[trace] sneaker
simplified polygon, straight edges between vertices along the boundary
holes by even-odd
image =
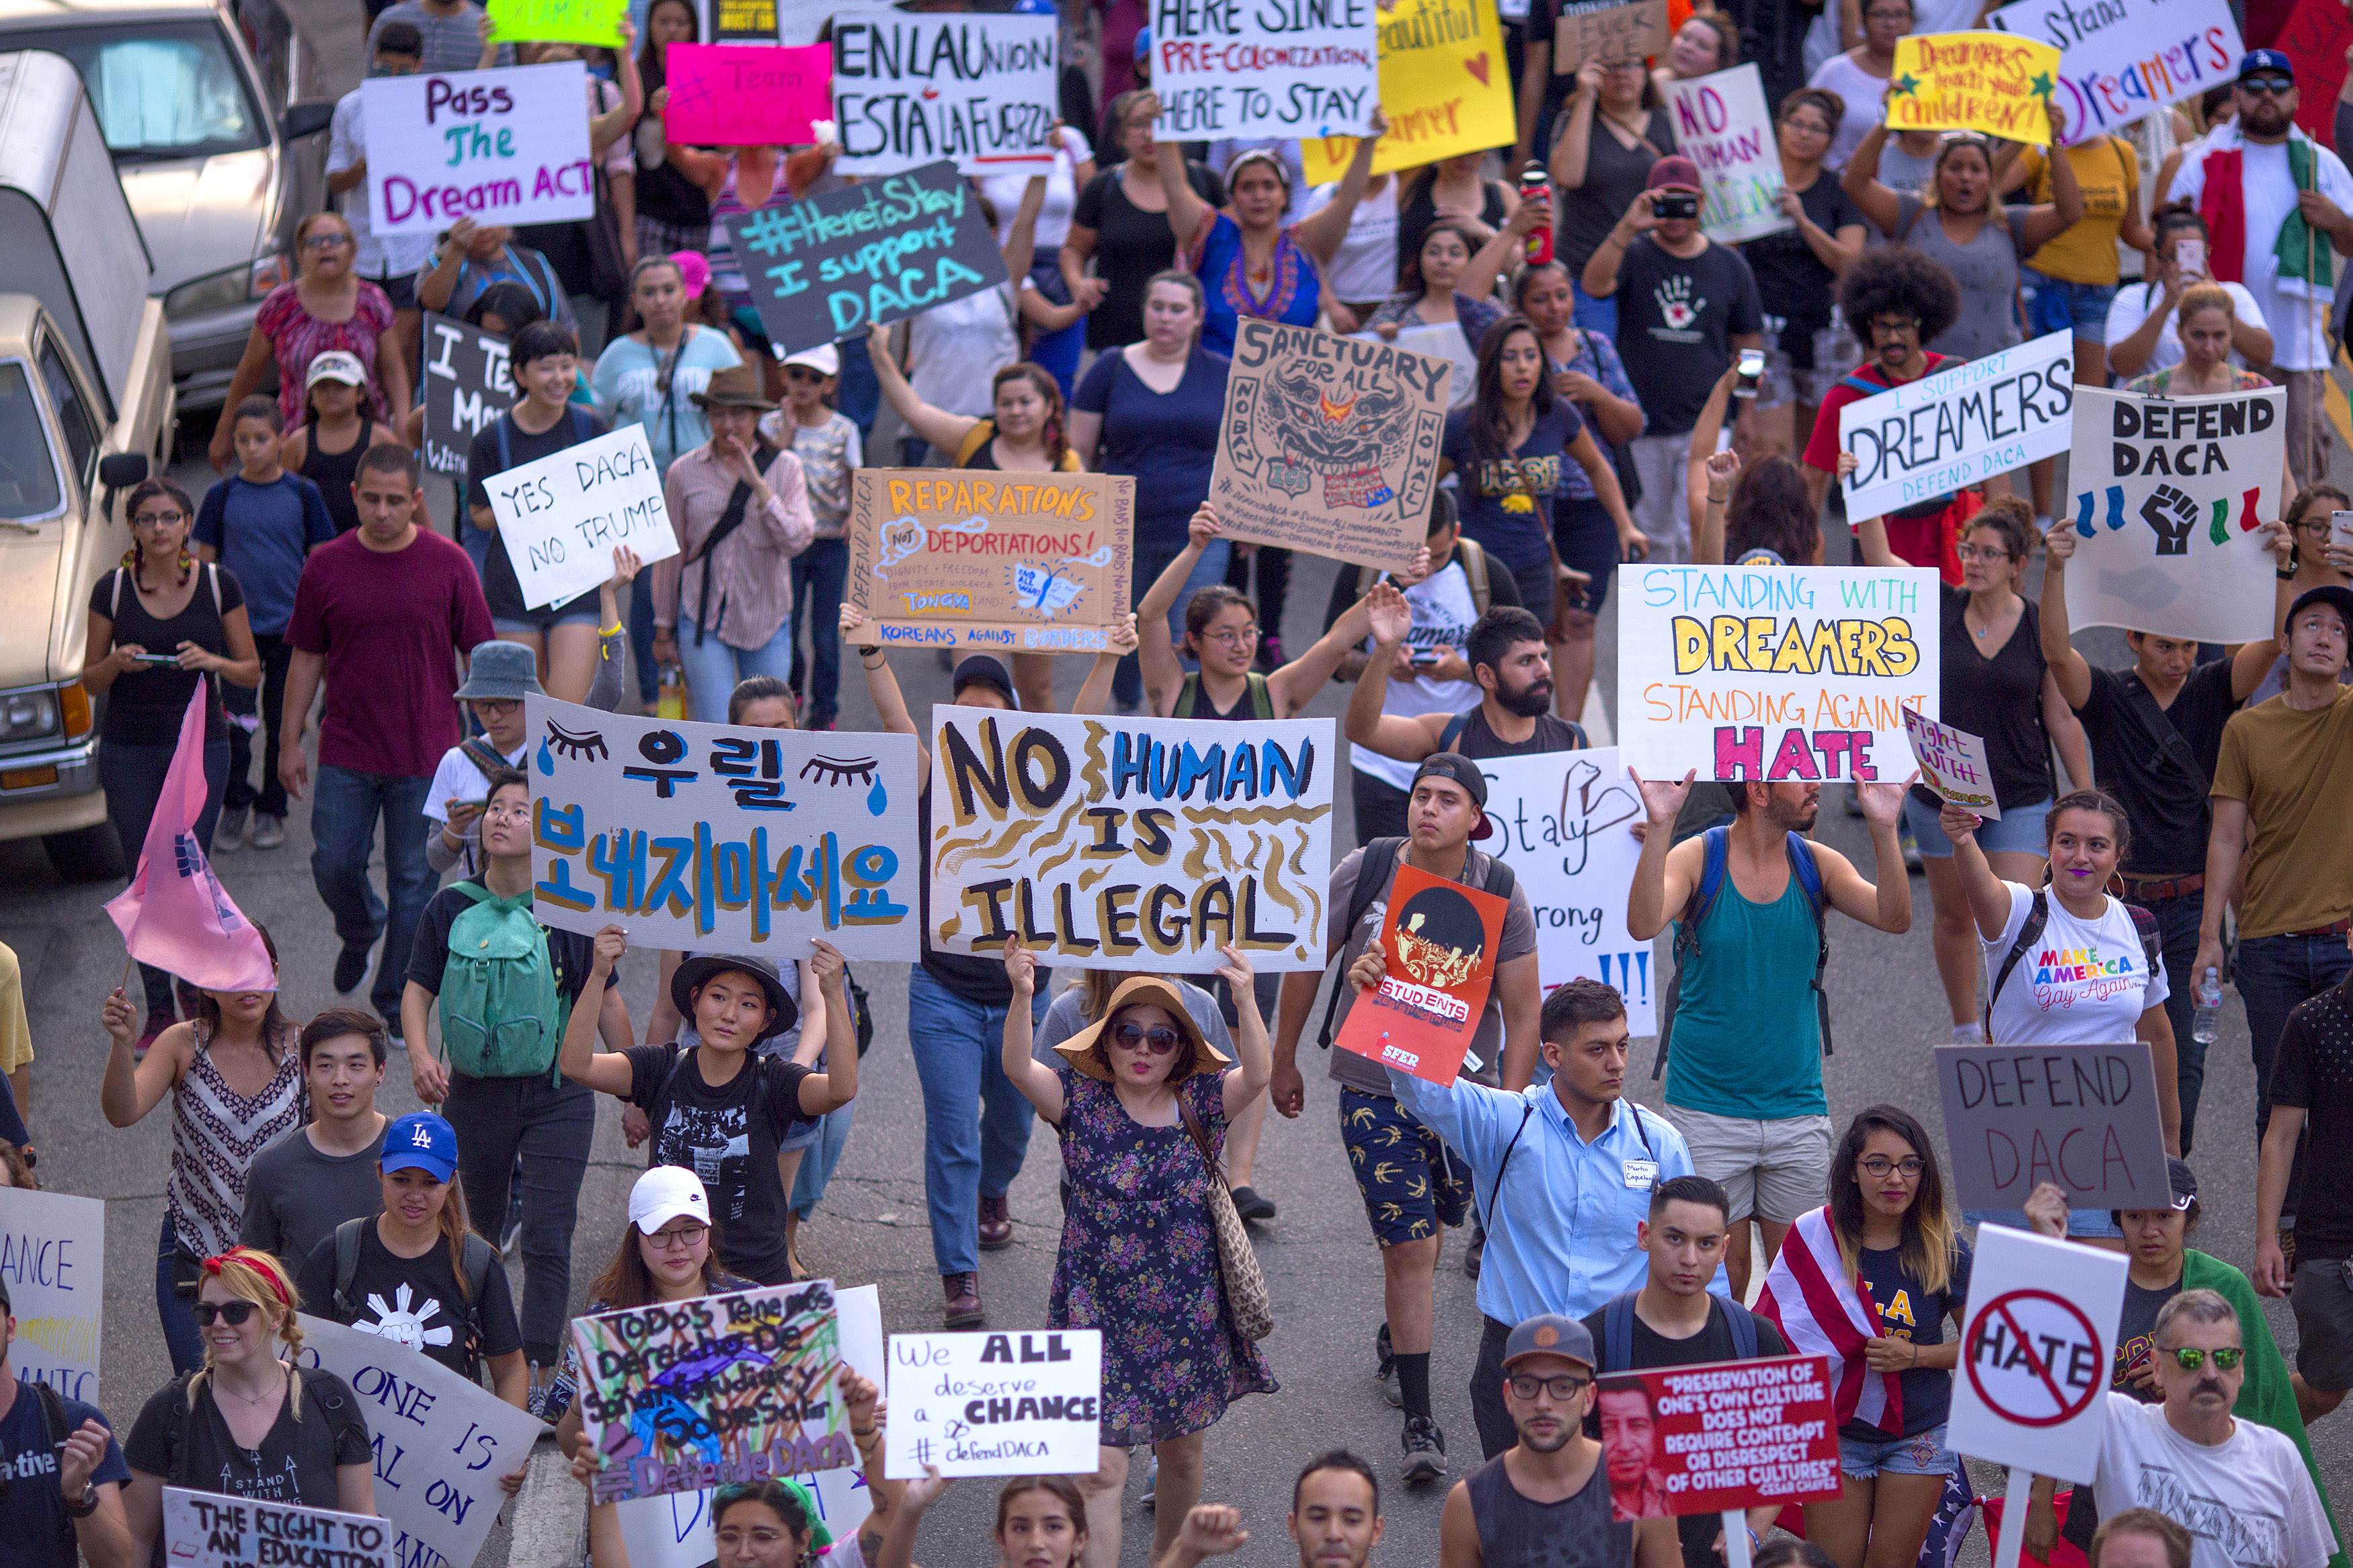
[[[526,1395],[526,1413],[545,1424],[545,1408],[551,1384],[540,1382],[540,1374],[543,1370],[538,1363],[529,1363],[530,1381]]]
[[[332,987],[338,994],[348,994],[354,991],[367,975],[370,952],[373,942],[356,946],[345,945],[339,953],[332,973]]]
[[[1002,1250],[1009,1247],[1013,1239],[1013,1230],[1007,1196],[1000,1194],[993,1197],[984,1194],[977,1199],[978,1245],[982,1251]]]
[[[404,1027],[401,1020],[396,1016],[386,1016],[382,1019],[387,1034],[389,1049],[396,1051],[406,1051],[407,1047],[404,1036]]]
[[[1148,1463],[1140,1500],[1142,1508],[1147,1511],[1155,1511],[1156,1507],[1156,1485],[1158,1470],[1156,1452]]]
[[[1231,1195],[1240,1217],[1246,1221],[1265,1221],[1273,1219],[1277,1213],[1276,1205],[1270,1200],[1258,1194],[1250,1186],[1232,1188]]]
[[[522,1218],[519,1213],[510,1213],[500,1246],[501,1254],[506,1258],[518,1260],[521,1257],[521,1244]]]
[[[1487,1237],[1482,1224],[1474,1218],[1474,1227],[1465,1252],[1462,1267],[1464,1274],[1474,1281],[1479,1279]]]
[[[984,1324],[985,1317],[977,1287],[976,1273],[966,1272],[942,1276],[944,1296],[944,1328],[950,1331],[977,1328]]]
[[[245,843],[248,829],[248,809],[245,807],[223,808],[218,818],[212,845],[212,853],[216,855],[236,851]]]
[[[249,840],[250,847],[259,849],[269,849],[280,847],[286,839],[283,816],[266,813],[255,813]]]
[[[1430,1417],[1409,1415],[1406,1418],[1400,1442],[1406,1457],[1402,1479],[1408,1486],[1424,1485],[1446,1477],[1447,1468],[1444,1462],[1445,1442],[1441,1428]]]
[[[1392,1407],[1402,1408],[1402,1395],[1397,1382],[1395,1359],[1389,1326],[1384,1321],[1377,1335],[1377,1363],[1376,1375],[1385,1399]]]

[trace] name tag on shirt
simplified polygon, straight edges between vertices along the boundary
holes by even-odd
[[[1658,1166],[1654,1160],[1629,1158],[1622,1162],[1624,1185],[1630,1190],[1650,1190],[1656,1184]]]

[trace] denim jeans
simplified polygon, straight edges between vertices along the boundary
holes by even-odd
[[[1167,616],[1171,640],[1181,647],[1186,606],[1198,588],[1225,580],[1231,547],[1226,540],[1213,540],[1196,563]],[[1155,581],[1182,551],[1186,542],[1181,539],[1173,547],[1140,542],[1135,545],[1132,603],[1139,603]],[[1113,689],[1113,701],[1122,707],[1134,708],[1143,700],[1138,656],[1131,654],[1121,658],[1115,668]]]
[[[102,740],[96,757],[100,780],[107,797],[108,813],[120,840],[127,872],[135,881],[140,858],[177,744],[133,745]],[[204,754],[208,790],[206,804],[196,824],[196,839],[209,854],[229,771],[230,742],[224,739],[208,742]],[[140,967],[148,1013],[171,1016],[174,1007],[172,976],[164,971],[143,963]]]
[[[249,809],[282,819],[287,815],[288,796],[275,769],[282,716],[284,689],[293,648],[280,636],[257,633],[253,637],[262,666],[262,680],[258,689],[224,683],[224,703],[230,718],[227,787],[223,805],[231,811]],[[248,782],[258,706],[262,740],[263,782],[258,790]]]
[[[838,718],[841,640],[838,632],[839,611],[846,588],[849,557],[846,539],[816,539],[790,563],[794,600],[790,633],[794,652],[789,678],[796,689],[807,692],[804,726],[812,728]],[[806,658],[801,647],[804,625],[810,626]]]
[[[828,1112],[820,1121],[818,1138],[805,1150],[789,1198],[793,1215],[806,1224],[819,1203],[843,1152],[854,1120],[855,1102]]]
[[[580,1192],[596,1129],[596,1093],[570,1081],[551,1088],[546,1079],[473,1079],[453,1072],[441,1112],[458,1133],[460,1178],[469,1212],[496,1244],[499,1226],[491,1220],[509,1213],[509,1188],[520,1160],[522,1190],[521,1247],[525,1276],[519,1313],[524,1352],[530,1363],[553,1367],[565,1341],[572,1249]]]
[[[728,644],[716,630],[697,638],[697,625],[681,605],[674,634],[692,719],[700,722],[724,723],[733,690],[742,679],[756,675],[770,675],[782,679],[789,675],[793,656],[793,627],[789,617],[762,647],[746,650]]]
[[[2235,984],[2245,1011],[2258,1091],[2255,1120],[2258,1145],[2269,1122],[2271,1080],[2284,1022],[2296,1005],[2340,983],[2353,968],[2353,955],[2342,933],[2305,936],[2282,935],[2241,940],[2237,949]],[[2284,1226],[2296,1216],[2303,1176],[2305,1142],[2311,1136],[2308,1122],[2291,1171],[2281,1217]]]
[[[1002,1195],[1021,1169],[1034,1119],[1033,1108],[1002,1070],[1001,1058],[1006,1006],[985,1006],[964,998],[918,964],[909,970],[908,1032],[923,1097],[926,1131],[924,1174],[935,1264],[942,1276],[977,1271],[977,1198]],[[1032,998],[1033,1021],[1043,1016],[1048,1002],[1042,986]]]
[[[192,1301],[179,1297],[174,1288],[175,1237],[168,1203],[162,1222],[156,1265],[156,1300],[160,1323],[175,1375],[197,1370],[205,1364],[205,1342],[192,1315]]]
[[[322,763],[313,784],[311,868],[317,890],[332,914],[338,938],[346,949],[371,947],[380,934],[385,940],[369,996],[397,1037],[406,972],[419,919],[438,883],[426,855],[427,822],[422,813],[430,778],[370,773]],[[380,899],[369,879],[369,865],[380,814],[384,825],[386,894]]]
[[[2202,889],[2146,905],[2158,921],[2169,994],[2164,1005],[2175,1037],[2181,1119],[2180,1140],[2183,1157],[2190,1154],[2196,1112],[2202,1090],[2206,1047],[2191,1037],[2197,977],[2189,973],[2194,963],[2203,904]]]

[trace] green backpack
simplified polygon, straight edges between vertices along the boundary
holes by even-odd
[[[451,889],[470,903],[452,923],[439,999],[443,1050],[454,1071],[476,1079],[527,1078],[553,1073],[571,1005],[559,990],[543,929],[536,920],[529,890],[512,900],[499,900],[479,883],[460,881]]]

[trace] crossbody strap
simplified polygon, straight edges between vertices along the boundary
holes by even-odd
[[[1225,1178],[1213,1152],[1206,1130],[1187,1100],[1184,1087],[1180,1084],[1176,1089],[1176,1103],[1180,1117],[1193,1142],[1201,1154],[1213,1182],[1221,1182]]]
[[[2127,670],[2118,679],[2129,707],[2158,739],[2161,749],[2196,782],[2201,795],[2211,790],[2211,780],[2192,747],[2171,721],[2166,709],[2159,705],[2136,672]]]

